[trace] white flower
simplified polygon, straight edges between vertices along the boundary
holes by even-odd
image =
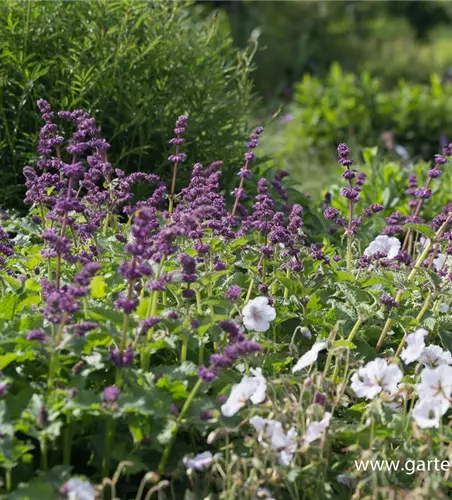
[[[259,332],[264,332],[268,330],[270,326],[270,321],[273,321],[276,317],[276,312],[274,308],[268,304],[268,297],[261,296],[249,301],[242,311],[243,317],[243,323],[248,330]]]
[[[422,399],[417,403],[413,411],[413,417],[419,427],[424,428],[439,427],[440,419],[447,411],[450,406],[449,400],[439,397],[441,398]]]
[[[307,425],[306,431],[302,438],[304,445],[308,445],[314,441],[321,438],[326,430],[330,423],[331,417],[331,413],[326,412],[322,420],[318,422],[312,422],[308,420]]]
[[[214,455],[209,451],[206,451],[199,454],[194,457],[187,457],[187,456],[183,458],[183,462],[186,468],[201,471],[205,470],[209,468],[215,458],[223,456],[220,452]]]
[[[452,365],[452,356],[450,352],[443,350],[440,346],[436,345],[428,345],[424,350],[422,354],[418,360],[427,367],[434,368],[441,365]]]
[[[92,485],[88,482],[82,480],[78,478],[72,478],[67,481],[62,487],[62,491],[68,500],[95,500],[95,491]]]
[[[421,383],[416,386],[420,399],[428,399],[440,397],[449,398],[452,392],[452,367],[445,364],[443,364],[435,368],[424,368],[421,373]]]
[[[278,452],[278,461],[284,465],[289,465],[292,460],[297,447],[297,435],[296,430],[292,427],[286,434],[281,423],[275,420],[265,419],[259,416],[253,416],[250,420],[250,424],[254,427],[259,434],[258,440],[261,442],[265,441],[269,443],[270,448]]]
[[[418,328],[414,333],[410,334],[406,337],[406,342],[407,346],[402,352],[400,356],[403,361],[407,364],[409,364],[419,359],[425,349],[425,345],[424,338],[428,333],[428,331],[422,328]]]
[[[401,247],[401,243],[397,238],[393,237],[389,237],[385,235],[380,235],[375,238],[364,251],[364,256],[371,256],[377,253],[382,253],[386,255],[388,259],[392,259],[397,256]]]
[[[446,303],[441,303],[440,307],[439,308],[439,312],[443,313],[447,313],[449,310],[449,305]]]
[[[311,347],[312,348],[303,355],[294,366],[292,369],[292,373],[295,373],[311,365],[316,361],[318,357],[318,353],[326,348],[328,342],[317,342]]]
[[[446,261],[447,255],[445,254],[441,254],[441,253],[434,259],[433,264],[433,265],[437,271],[441,270],[443,267]]]
[[[378,358],[368,363],[365,367],[359,369],[351,378],[352,383],[351,387],[358,397],[364,397],[368,399],[372,399],[383,390],[391,394],[396,392],[398,383],[402,380],[403,374],[399,367],[394,364],[388,364],[384,359]]]
[[[265,378],[262,374],[262,370],[259,368],[251,369],[251,373],[255,376],[251,377],[245,375],[239,384],[235,384],[232,388],[229,398],[221,407],[222,414],[226,417],[231,417],[237,413],[241,408],[245,406],[249,399],[254,404],[262,403],[265,400],[267,383]]]

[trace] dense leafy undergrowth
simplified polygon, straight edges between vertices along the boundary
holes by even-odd
[[[231,207],[226,205],[220,191],[221,162],[193,166],[190,184],[178,194],[155,175],[135,173],[128,176],[108,163],[108,147],[93,119],[82,111],[52,113],[47,101],[37,102],[43,118],[36,165],[24,169],[30,213],[26,218],[4,217],[1,233],[0,450],[4,499],[99,498],[249,499],[450,498],[451,487],[448,470],[427,468],[428,460],[448,460],[452,449],[448,413],[452,388],[452,317],[447,313],[450,288],[449,260],[452,212],[447,202],[447,167],[448,148],[417,178],[415,173],[372,165],[372,151],[365,156],[367,176],[354,170],[348,148],[342,143],[338,149],[344,188],[331,191],[319,206],[290,204],[283,182],[286,172],[258,180],[255,201],[244,194],[257,186],[251,168],[263,129],[253,130]],[[177,119],[169,163],[175,178],[184,165],[183,142],[191,130],[187,116]],[[364,470],[357,460],[399,460],[400,469]],[[139,182],[155,186],[151,198],[139,201],[133,192]],[[61,122],[75,130],[69,139],[60,134]]]

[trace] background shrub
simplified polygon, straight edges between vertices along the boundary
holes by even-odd
[[[53,103],[54,109],[79,108],[93,112],[104,133],[112,139],[110,158],[113,165],[127,171],[142,170],[165,174],[168,169],[166,159],[169,147],[162,137],[170,137],[175,119],[182,111],[190,115],[190,136],[198,138],[185,146],[185,151],[196,161],[207,162],[219,159],[236,168],[240,161],[245,117],[250,101],[249,58],[233,46],[226,27],[217,14],[207,16],[202,8],[194,8],[185,2],[144,2],[138,1],[58,2],[1,2],[0,9],[1,50],[0,55],[0,158],[3,182],[0,188],[0,202],[7,206],[17,205],[23,197],[22,167],[31,160],[30,152],[34,150],[40,120],[35,100],[43,96]],[[228,184],[235,169],[225,169],[223,182]],[[187,181],[181,175],[181,183]]]
[[[381,143],[381,133],[389,130],[394,133],[396,143],[403,145],[408,151],[412,159],[431,160],[434,154],[440,152],[442,137],[450,141],[452,136],[452,86],[448,83],[442,83],[437,75],[433,75],[429,85],[408,83],[403,81],[390,90],[385,90],[381,80],[366,72],[356,75],[345,72],[335,63],[325,79],[306,74],[295,89],[294,102],[288,110],[289,123],[274,125],[276,129],[270,149],[275,154],[276,162],[291,170],[305,189],[315,189],[337,169],[335,148],[338,143],[347,141],[357,154],[360,150]],[[312,175],[317,172],[323,175]]]

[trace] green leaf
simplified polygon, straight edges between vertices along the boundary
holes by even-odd
[[[0,319],[4,319],[8,320],[13,318],[16,305],[19,299],[14,295],[10,294],[3,297],[0,301]]]
[[[25,281],[25,290],[32,291],[38,291],[38,293],[41,289],[40,283],[35,279],[31,278],[30,278]]]
[[[436,237],[435,233],[428,225],[424,224],[419,224],[409,223],[404,225],[404,227],[417,231],[429,238],[430,240],[434,241]]]
[[[89,311],[89,315],[92,319],[103,320],[107,320],[111,321],[114,325],[122,325],[123,318],[123,314],[117,311],[112,310],[98,307],[94,307]]]
[[[94,298],[101,299],[105,297],[106,293],[105,291],[106,285],[105,281],[103,276],[95,276],[92,280],[90,285],[91,295]]]
[[[172,420],[168,420],[164,428],[159,434],[157,437],[157,439],[160,444],[164,445],[168,444],[171,440],[174,434],[175,429],[177,428],[177,424],[175,420],[171,419]]]
[[[12,289],[12,290],[17,291],[21,288],[22,284],[18,279],[8,275],[4,273],[2,273],[1,277],[5,282],[9,284]]]
[[[438,332],[441,340],[441,342],[445,349],[449,350],[452,354],[452,331],[448,330],[442,330]]]
[[[338,340],[333,343],[332,348],[347,348],[351,350],[356,349],[357,346],[350,341],[343,339],[339,340]]]

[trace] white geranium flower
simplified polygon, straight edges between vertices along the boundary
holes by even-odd
[[[62,486],[61,490],[68,500],[95,500],[96,493],[92,485],[88,482],[82,480],[78,478],[71,478]]]
[[[372,399],[383,390],[391,394],[396,392],[398,383],[402,380],[403,374],[399,367],[394,364],[388,364],[383,358],[377,358],[358,370],[351,378],[351,387],[358,397],[364,397],[368,399]]]
[[[434,368],[441,365],[452,365],[452,356],[450,352],[443,350],[440,346],[436,345],[428,345],[424,350],[422,354],[418,360],[427,367]]]
[[[447,256],[448,255],[440,253],[434,260],[433,263],[433,265],[437,271],[441,270],[446,262]]]
[[[319,352],[325,349],[327,345],[327,342],[317,342],[311,347],[312,348],[303,355],[294,366],[292,369],[292,373],[295,373],[313,364],[317,360]]]
[[[322,420],[318,422],[313,422],[308,420],[307,425],[306,431],[302,438],[304,445],[308,445],[314,441],[321,438],[328,427],[330,423],[331,417],[331,413],[326,412]]]
[[[249,331],[264,332],[270,328],[270,322],[276,318],[276,312],[274,308],[268,304],[268,297],[261,296],[249,301],[242,311],[243,317],[243,323]]]
[[[183,458],[183,462],[186,468],[201,471],[205,470],[209,468],[215,458],[223,456],[220,452],[214,455],[209,451],[205,451],[193,457],[189,457],[187,456]]]
[[[439,397],[441,398],[422,399],[418,402],[413,410],[413,417],[418,426],[422,428],[429,428],[433,427],[438,428],[439,426],[441,417],[446,413],[450,406],[449,400]]]
[[[232,388],[229,398],[221,407],[222,414],[226,417],[231,417],[237,413],[240,409],[244,407],[249,399],[254,404],[262,403],[265,399],[266,395],[266,389],[267,385],[266,380],[262,373],[261,368],[251,369],[251,373],[255,376],[251,377],[245,375],[239,384],[235,384]]]
[[[439,308],[439,312],[443,313],[447,313],[448,312],[450,308],[448,304],[446,303],[441,303],[440,307]]]
[[[265,441],[269,444],[270,448],[278,452],[278,461],[284,465],[289,465],[292,460],[297,447],[297,435],[296,430],[292,427],[286,434],[281,423],[275,420],[265,419],[259,416],[255,416],[250,419],[250,423],[256,430],[259,434],[258,440],[261,442]]]
[[[422,354],[425,348],[424,338],[428,333],[428,331],[422,328],[418,328],[414,333],[410,334],[406,337],[406,343],[407,347],[402,350],[400,357],[404,361],[406,365],[418,360]]]
[[[451,396],[452,390],[452,367],[445,364],[443,364],[433,369],[427,367],[422,370],[421,375],[421,382],[416,386],[420,399],[429,399],[441,397],[448,398]]]
[[[397,238],[384,235],[380,235],[375,238],[364,251],[364,256],[371,256],[377,253],[382,253],[386,255],[388,259],[392,259],[397,256],[399,252],[401,247],[401,243]]]

